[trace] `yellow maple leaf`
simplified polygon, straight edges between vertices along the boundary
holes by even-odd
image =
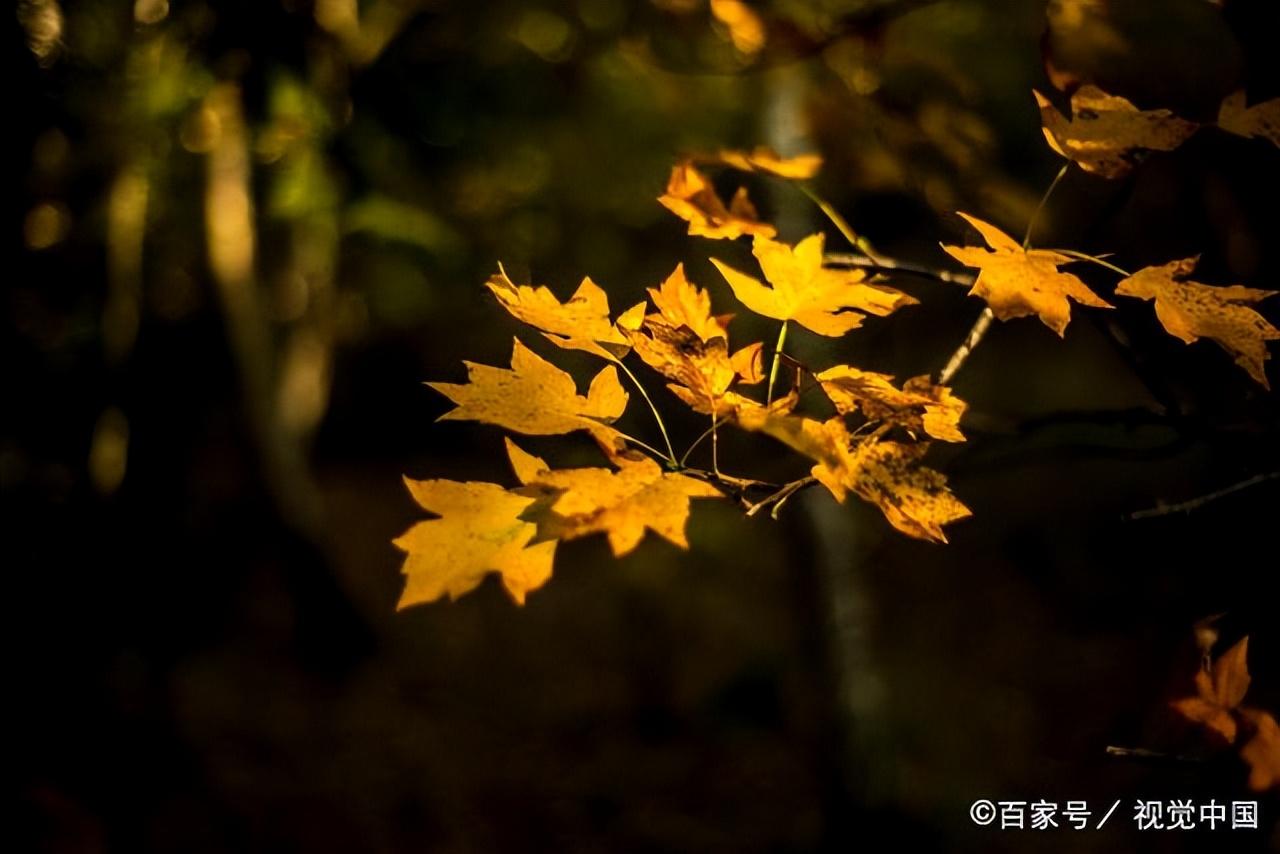
[[[612,361],[619,359],[629,351],[631,345],[625,331],[637,329],[645,309],[642,303],[625,312],[616,323],[610,319],[607,293],[589,278],[585,278],[572,296],[562,304],[546,286],[518,285],[512,282],[500,264],[498,272],[485,283],[508,312],[521,321],[537,329],[559,347],[587,352]]]
[[[688,234],[712,238],[736,238],[746,234],[771,236],[777,233],[774,227],[759,220],[758,213],[748,198],[745,187],[740,187],[727,208],[711,184],[689,161],[678,163],[673,169],[665,193],[657,200],[676,215],[689,222]]]
[[[1280,147],[1280,98],[1276,98],[1247,107],[1245,93],[1242,89],[1226,97],[1221,104],[1217,122],[1219,127],[1231,133],[1245,137],[1261,137]]]
[[[966,440],[959,428],[959,421],[968,405],[964,401],[953,395],[949,387],[933,384],[928,374],[907,380],[901,389],[894,386],[891,375],[867,371],[849,366],[839,365],[814,376],[841,415],[860,411],[867,419],[898,425],[914,435],[922,432],[942,441],[961,442]]]
[[[715,415],[721,412],[720,402],[741,371],[753,382],[760,368],[759,344],[730,355],[728,351],[727,330],[728,316],[712,316],[709,295],[688,281],[680,264],[658,289],[649,288],[650,297],[659,311],[644,318],[643,332],[632,335],[634,351],[645,363],[675,382],[667,387],[697,412]]]
[[[841,418],[819,421],[757,407],[740,409],[736,414],[737,422],[746,429],[766,433],[816,462],[810,474],[842,502],[850,491],[879,508],[892,527],[914,538],[946,543],[943,525],[971,516],[971,511],[948,490],[944,474],[918,464],[928,446],[924,443],[911,445],[868,438],[855,442]]]
[[[1259,383],[1269,389],[1264,364],[1269,357],[1265,341],[1280,339],[1280,331],[1247,304],[1274,295],[1274,291],[1237,286],[1209,286],[1186,279],[1192,272],[1198,259],[1193,257],[1143,269],[1120,282],[1115,290],[1117,294],[1145,299],[1154,299],[1157,317],[1168,333],[1189,344],[1203,337],[1214,340],[1235,357],[1235,361]]]
[[[739,300],[755,313],[780,320],[791,320],[819,334],[837,337],[860,325],[866,314],[884,316],[903,306],[918,303],[914,298],[893,288],[869,282],[863,269],[829,269],[822,265],[824,236],[815,233],[793,247],[758,235],[753,242],[753,251],[771,287],[715,259],[713,263],[725,278]]]
[[[1071,257],[1047,250],[1027,250],[998,228],[977,218],[961,212],[961,216],[981,234],[990,249],[942,245],[943,250],[967,266],[979,268],[980,272],[970,292],[986,301],[997,318],[1005,320],[1034,314],[1061,336],[1070,320],[1070,299],[1085,305],[1101,308],[1113,308],[1110,304],[1098,297],[1076,276],[1058,270],[1058,266],[1073,261]]]
[[[1199,125],[1178,117],[1166,109],[1140,110],[1127,99],[1108,94],[1091,84],[1079,88],[1071,97],[1072,117],[1068,120],[1038,90],[1033,92],[1041,112],[1044,134],[1050,146],[1061,155],[1075,162],[1084,170],[1108,179],[1121,177],[1133,169],[1137,152],[1148,150],[1171,151],[1193,134]]]
[[[1233,713],[1243,700],[1251,680],[1247,667],[1247,655],[1248,637],[1246,636],[1215,660],[1212,664],[1197,671],[1195,678],[1196,695],[1172,701],[1172,707],[1189,720],[1202,725],[1228,743],[1235,743],[1238,727]]]
[[[438,480],[415,481],[405,478],[412,496],[424,509],[440,517],[416,523],[393,543],[408,554],[402,570],[407,582],[396,608],[432,601],[446,595],[454,599],[476,588],[490,571],[500,573],[504,587],[518,604],[523,604],[527,593],[543,585],[551,575],[556,541],[531,543],[538,529],[520,516],[534,503],[535,498],[519,495],[491,483]]]
[[[607,425],[623,414],[629,396],[620,384],[615,367],[608,365],[593,378],[586,397],[579,395],[573,378],[514,339],[511,370],[467,362],[468,382],[459,384],[435,382],[426,384],[450,398],[458,407],[441,416],[440,420],[473,420],[497,425],[513,431],[530,435],[553,435],[586,429],[603,442],[615,434]]]
[[[508,439],[507,449],[518,478],[527,486],[550,491],[553,495],[548,508],[554,517],[546,522],[549,531],[562,540],[570,540],[596,533],[605,533],[615,558],[631,552],[641,541],[647,528],[681,548],[689,548],[685,530],[692,498],[720,498],[724,495],[710,484],[679,473],[667,472],[649,457],[615,456],[619,470],[593,468],[551,469],[543,460],[525,452]]]
[[[788,179],[803,180],[813,177],[821,167],[823,160],[819,154],[804,154],[791,157],[783,157],[771,148],[759,146],[749,151],[723,149],[718,152],[717,158],[721,163],[745,172],[761,172]]]

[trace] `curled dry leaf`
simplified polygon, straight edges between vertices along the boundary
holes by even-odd
[[[526,347],[515,338],[510,370],[467,362],[468,382],[462,384],[434,382],[426,384],[450,399],[457,407],[441,416],[440,420],[472,420],[497,425],[513,431],[530,435],[556,435],[581,430],[589,430],[600,442],[611,441],[615,431],[606,426],[622,415],[629,397],[621,385],[614,365],[607,366],[595,376],[585,397],[578,394],[573,378]]]
[[[914,538],[938,542],[947,542],[943,526],[971,515],[971,511],[948,490],[944,475],[918,463],[928,447],[927,443],[909,444],[866,438],[855,442],[841,418],[823,421],[785,414],[761,407],[744,407],[737,412],[737,422],[745,429],[766,433],[816,462],[810,474],[840,501],[850,492],[878,507],[892,527]]]
[[[710,484],[678,473],[666,472],[653,460],[643,456],[617,458],[618,471],[600,468],[551,469],[543,460],[525,452],[508,439],[507,448],[513,468],[529,494],[546,497],[545,512],[539,518],[539,537],[552,536],[561,540],[570,540],[596,533],[605,533],[615,558],[627,554],[640,543],[646,530],[651,530],[681,548],[689,548],[685,531],[692,498],[720,498],[724,495]]]
[[[716,192],[710,181],[689,162],[681,162],[673,168],[665,193],[657,200],[666,208],[689,223],[688,234],[712,238],[735,238],[745,235],[773,236],[777,232],[774,227],[759,220],[758,212],[749,199],[745,187],[739,188],[727,207]]]
[[[904,306],[918,303],[916,299],[894,288],[869,282],[865,271],[860,269],[835,269],[822,266],[824,236],[815,233],[793,247],[765,237],[755,237],[753,251],[770,286],[717,260],[712,260],[742,303],[755,313],[780,320],[791,320],[821,335],[837,337],[860,325],[866,314],[885,316]]]
[[[638,327],[646,307],[642,303],[625,312],[616,323],[611,320],[607,294],[589,278],[585,278],[572,296],[562,304],[546,286],[518,285],[512,282],[500,264],[497,272],[485,284],[506,310],[519,320],[541,331],[550,341],[565,349],[580,350],[615,362],[630,350],[629,338],[625,333]]]
[[[1280,98],[1276,98],[1247,107],[1245,93],[1242,89],[1226,97],[1221,104],[1217,122],[1218,126],[1224,130],[1243,137],[1261,137],[1280,147]]]
[[[735,150],[721,150],[717,156],[719,162],[739,170],[749,172],[761,172],[792,180],[805,180],[815,176],[822,166],[822,157],[817,154],[805,154],[792,157],[783,157],[769,147],[757,147],[749,151]]]
[[[1032,90],[1041,112],[1044,134],[1050,146],[1061,155],[1075,162],[1084,170],[1111,179],[1121,177],[1132,170],[1139,152],[1150,150],[1173,151],[1197,130],[1198,124],[1179,118],[1167,109],[1140,110],[1127,99],[1108,94],[1092,84],[1078,89],[1071,98],[1072,116],[1069,120],[1040,92]]]
[[[954,395],[949,387],[933,384],[928,374],[907,380],[901,390],[894,386],[892,375],[866,371],[841,364],[814,376],[841,415],[861,412],[869,421],[880,421],[902,427],[914,436],[923,433],[940,440],[961,443],[966,440],[959,428],[959,422],[968,404]]]
[[[1203,337],[1213,340],[1235,357],[1235,361],[1258,383],[1269,389],[1264,364],[1269,357],[1266,341],[1280,339],[1280,331],[1248,305],[1274,295],[1275,291],[1236,286],[1210,286],[1187,279],[1196,266],[1197,258],[1193,257],[1143,269],[1120,282],[1116,289],[1116,294],[1154,300],[1157,318],[1169,334],[1189,344]]]
[[[1047,250],[1025,249],[1011,237],[991,224],[964,213],[958,213],[982,235],[990,250],[973,247],[941,246],[945,251],[963,264],[981,270],[969,294],[985,299],[996,317],[1002,320],[1034,315],[1061,336],[1070,320],[1070,300],[1092,307],[1113,308],[1110,304],[1098,297],[1075,275],[1058,270],[1058,266],[1073,261],[1071,257]]]
[[[452,600],[476,588],[490,571],[500,573],[504,587],[518,604],[523,604],[527,593],[543,585],[551,576],[556,541],[533,542],[538,527],[521,517],[536,499],[516,494],[492,483],[439,480],[414,481],[406,478],[406,483],[417,504],[440,518],[419,521],[393,543],[408,554],[402,569],[407,581],[397,608],[433,601],[447,594]]]

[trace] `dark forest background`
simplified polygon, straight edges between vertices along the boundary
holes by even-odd
[[[389,543],[419,516],[399,478],[507,479],[497,430],[435,421],[448,404],[421,382],[462,378],[461,359],[502,365],[518,329],[480,287],[497,264],[566,295],[588,273],[626,307],[681,261],[723,307],[730,298],[708,255],[745,266],[746,248],[692,237],[655,200],[680,153],[762,143],[826,156],[818,187],[882,252],[936,265],[949,263],[937,243],[964,241],[963,209],[1019,235],[1060,163],[1043,141],[1031,88],[1056,93],[1046,71],[1207,121],[1224,95],[1246,86],[1251,102],[1280,95],[1270,2],[1005,0],[792,0],[755,4],[770,33],[762,50],[746,53],[698,0],[366,0],[228,2],[24,0],[6,17],[12,202],[7,216],[0,410],[0,564],[8,581],[10,747],[20,818],[12,850],[61,852],[514,851],[1089,851],[1280,850],[1272,795],[1257,833],[1136,833],[1129,814],[1133,798],[1247,798],[1239,765],[1114,759],[1106,745],[1195,750],[1164,710],[1194,669],[1193,621],[1220,612],[1224,642],[1249,633],[1253,705],[1280,710],[1280,629],[1274,536],[1280,481],[1272,480],[1189,512],[1133,521],[1128,515],[1280,469],[1276,401],[1209,342],[1186,346],[1164,334],[1144,302],[1076,317],[1063,341],[1032,320],[997,325],[956,378],[971,441],[932,457],[975,514],[938,547],[897,536],[874,510],[808,492],[774,522],[715,505],[695,508],[689,553],[652,541],[619,562],[594,538],[562,547],[553,580],[518,609],[492,581],[464,599],[395,612],[401,556]],[[1070,170],[1038,223],[1036,244],[1105,253],[1130,268],[1200,253],[1200,280],[1280,288],[1280,150],[1210,129],[1114,182]],[[981,308],[954,285],[902,279],[923,305],[835,343],[796,336],[797,355],[911,376],[939,369]],[[967,807],[978,798],[1127,801],[1104,832],[1002,833],[972,826]],[[780,185],[745,179],[786,240],[830,227],[804,198]],[[787,477],[796,463],[766,445],[742,444],[760,476]],[[740,342],[773,335],[768,322],[742,314],[733,325]],[[1115,276],[1090,266],[1079,273],[1107,297]],[[703,426],[691,416],[672,425],[685,445]]]

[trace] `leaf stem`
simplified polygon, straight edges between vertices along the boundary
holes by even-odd
[[[667,451],[665,455],[666,459],[674,466],[678,465],[668,433],[660,413],[642,384],[634,374],[620,359],[615,362],[630,379],[648,405],[653,414],[664,441]],[[640,442],[635,443],[647,447]],[[655,452],[661,456],[660,452]]]
[[[1071,161],[1066,161],[1058,172],[1040,199],[1029,220],[1022,243],[1022,248],[1027,251],[1030,247],[1034,228],[1050,197],[1067,172]]]
[[[1127,277],[1133,275],[1130,272],[1106,261],[1102,258],[1074,250],[1066,249],[1053,249],[1049,251],[1069,256],[1076,259],[1090,262],[1101,266]]]
[[[775,346],[767,387],[766,400],[766,406],[771,404],[780,363],[781,356],[784,350],[788,328],[788,320],[783,320]]]
[[[797,183],[796,185],[822,212],[835,226],[850,244],[873,260],[880,260],[880,257],[867,240],[856,233],[840,213],[828,202],[816,193],[814,189],[807,183]]]

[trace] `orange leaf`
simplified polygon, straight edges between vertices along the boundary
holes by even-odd
[[[1280,98],[1275,98],[1247,108],[1244,90],[1228,95],[1221,104],[1217,122],[1219,127],[1228,132],[1245,137],[1261,137],[1280,147]]]
[[[1198,671],[1195,678],[1196,696],[1175,700],[1171,706],[1189,720],[1202,725],[1219,736],[1228,743],[1235,743],[1238,727],[1232,713],[1242,701],[1250,681],[1246,660],[1248,636],[1245,636],[1209,666]]]
[[[1264,365],[1269,356],[1265,341],[1280,339],[1280,331],[1247,304],[1257,302],[1277,292],[1238,286],[1214,287],[1186,279],[1194,269],[1197,259],[1193,257],[1143,269],[1120,282],[1116,289],[1116,294],[1154,300],[1157,318],[1168,332],[1188,344],[1205,337],[1215,341],[1235,357],[1235,362],[1262,386],[1269,388]]]
[[[727,208],[708,180],[688,161],[677,164],[673,169],[665,193],[657,200],[673,213],[689,222],[688,234],[712,238],[736,238],[746,234],[769,236],[777,234],[774,227],[759,220],[758,213],[748,198],[745,187],[739,188]]]
[[[1026,250],[1007,234],[994,226],[968,214],[958,213],[982,235],[991,250],[943,245],[944,250],[963,264],[981,270],[969,294],[985,299],[996,317],[1002,320],[1034,315],[1061,336],[1070,320],[1070,300],[1093,307],[1112,308],[1110,304],[1098,297],[1076,276],[1057,270],[1058,266],[1075,260],[1068,256],[1045,250]]]
[[[1061,155],[1075,162],[1084,170],[1108,179],[1121,177],[1133,169],[1138,152],[1149,150],[1172,151],[1193,134],[1198,127],[1195,123],[1182,119],[1165,109],[1143,111],[1124,98],[1107,94],[1096,86],[1086,85],[1077,90],[1071,98],[1072,117],[1069,121],[1038,90],[1033,92],[1041,112],[1044,134],[1050,146]]]
[[[928,374],[907,381],[901,390],[892,385],[892,376],[840,365],[817,374],[815,378],[841,414],[847,414],[859,411],[868,419],[898,425],[914,435],[924,433],[942,441],[961,442],[966,440],[959,428],[959,421],[967,407],[966,403],[953,395],[949,387],[933,384]]]
[[[773,149],[766,147],[757,147],[750,151],[732,150],[721,150],[717,157],[720,162],[741,171],[752,172],[761,172],[788,179],[803,180],[813,177],[820,170],[823,160],[819,154],[806,154],[788,158],[782,157]]]

